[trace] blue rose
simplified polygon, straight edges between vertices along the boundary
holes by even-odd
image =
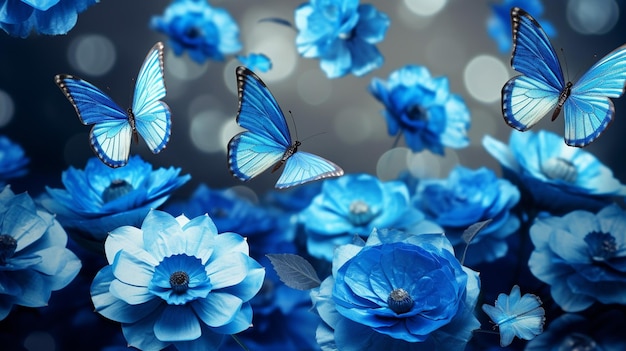
[[[362,76],[381,66],[384,59],[374,44],[383,40],[390,21],[387,15],[377,10],[374,6],[367,4],[359,4],[359,0],[312,0],[299,6],[295,11],[295,25],[298,31],[296,39],[297,50],[305,58],[320,58],[320,66],[329,78],[336,78],[351,73],[357,76]]]
[[[238,333],[251,327],[252,310],[249,302],[260,289],[265,275],[263,266],[248,256],[249,249],[245,239],[236,233],[219,233],[210,217],[206,215],[189,219],[182,215],[176,218],[164,212],[154,210],[149,212],[140,228],[125,226],[112,230],[105,243],[106,255],[109,265],[101,269],[94,279],[91,289],[92,300],[97,312],[107,318],[121,323],[124,335],[129,345],[144,350],[159,350],[171,345],[181,350],[217,350],[227,335]]]
[[[144,161],[138,156],[132,156],[125,167],[111,168],[105,165],[96,158],[90,158],[83,171],[72,167],[62,173],[62,182],[66,189],[57,189],[46,187],[46,193],[38,199],[42,206],[56,214],[58,219],[64,227],[79,230],[78,235],[74,238],[87,245],[101,245],[109,231],[123,225],[139,225],[150,209],[158,207],[165,202],[173,191],[183,185],[190,179],[189,175],[179,176],[180,169],[171,167],[167,169],[161,168],[154,170],[150,164]]]
[[[239,26],[225,9],[212,7],[206,0],[174,0],[166,9],[163,15],[153,17],[150,24],[152,28],[169,36],[169,43],[176,55],[181,55],[185,50],[193,60],[199,63],[203,63],[208,60],[224,61],[224,55],[236,53],[242,48],[239,39]]]
[[[0,188],[2,188],[6,185],[6,181],[15,178],[20,177],[26,174],[27,170],[25,167],[29,161],[20,145],[14,143],[8,138],[4,136],[0,136]]]
[[[41,34],[52,35],[67,34],[67,32],[73,28],[77,21],[78,14],[99,1],[99,0],[31,0],[0,0],[0,28],[10,35],[25,38],[29,36],[32,32]]]
[[[52,291],[60,290],[69,284],[77,275],[81,267],[81,263],[77,256],[66,248],[67,240],[67,235],[59,223],[51,214],[37,209],[33,201],[27,193],[15,195],[7,185],[0,193],[0,320],[5,319],[15,304],[28,307],[42,307],[47,305]]]
[[[452,246],[443,234],[429,234],[411,235],[394,230],[389,231],[373,231],[364,245],[352,244],[337,247],[333,261],[333,274],[322,282],[321,286],[312,290],[311,295],[315,308],[323,321],[318,327],[317,333],[318,343],[325,350],[463,350],[473,331],[481,326],[473,313],[480,289],[478,273],[461,265],[455,257]]]
[[[575,312],[585,310],[595,302],[626,305],[626,249],[626,213],[616,205],[609,205],[596,214],[581,210],[572,212],[562,217],[547,217],[537,219],[530,229],[530,236],[535,247],[528,262],[531,272],[540,280],[550,285],[552,298],[564,311]]]
[[[387,82],[375,77],[369,85],[369,91],[385,106],[384,115],[388,128],[388,133],[393,136],[403,132],[407,144],[415,153],[426,149],[438,154],[444,154],[444,147],[462,148],[470,144],[467,134],[470,124],[470,113],[462,98],[458,95],[450,93],[448,79],[444,77],[433,78],[426,67],[412,65],[408,65],[391,73]]]
[[[563,138],[553,133],[542,130],[536,133],[529,131],[524,132],[512,131],[508,146],[503,143],[488,136],[483,137],[483,146],[502,166],[504,175],[518,186],[522,192],[522,196],[533,211],[545,210],[555,214],[561,214],[580,209],[596,211],[611,203],[614,196],[626,196],[626,187],[614,177],[612,171],[590,153],[580,148],[572,148],[563,143]]]
[[[405,184],[400,181],[382,182],[375,177],[367,174],[354,174],[324,181],[321,192],[316,196],[308,207],[301,212],[299,220],[303,225],[307,234],[307,249],[312,256],[330,261],[335,246],[349,243],[355,234],[366,236],[375,228],[394,228],[398,229],[407,228],[423,220],[424,216],[410,205],[408,190]]]

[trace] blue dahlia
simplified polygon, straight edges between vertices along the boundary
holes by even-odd
[[[4,136],[0,136],[0,187],[2,188],[6,185],[6,181],[15,178],[20,177],[26,174],[27,170],[25,167],[29,161],[20,145],[14,143],[8,138]]]

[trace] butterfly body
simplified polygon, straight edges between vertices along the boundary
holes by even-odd
[[[565,81],[559,60],[546,34],[534,18],[520,8],[511,8],[511,15],[513,38],[513,51],[510,65],[521,74],[509,80],[502,89],[502,108],[503,116],[508,125],[521,131],[525,131],[531,128],[545,116],[551,112],[553,122],[563,110],[565,125],[564,141],[570,146],[583,147],[597,139],[606,129],[614,117],[615,111],[611,98],[617,98],[623,94],[626,83],[626,45],[620,47],[607,55],[595,64],[575,83]]]
[[[247,181],[271,167],[273,173],[284,165],[284,169],[275,186],[280,189],[289,187],[324,178],[343,175],[343,170],[335,164],[321,157],[299,150],[301,142],[297,140],[292,142],[285,118],[275,99],[267,87],[256,74],[245,67],[241,66],[236,69],[238,88],[239,106],[237,116],[237,123],[248,130],[235,135],[228,144],[228,160],[231,173],[240,180]]]

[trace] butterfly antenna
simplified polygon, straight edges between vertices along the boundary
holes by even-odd
[[[298,136],[297,127],[296,123],[291,110],[288,111],[290,115],[292,120],[292,124],[294,125],[294,129],[296,136],[295,140],[299,140]]]
[[[321,132],[317,133],[307,137],[300,142],[303,142],[316,136],[323,135],[321,134],[326,134],[326,132]]]
[[[562,59],[563,57],[563,61],[565,68],[565,74],[567,78],[568,81],[571,81],[569,73],[568,65],[567,61],[567,57],[564,52],[564,50],[562,47],[560,48]]]

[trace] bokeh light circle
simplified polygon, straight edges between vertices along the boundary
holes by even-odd
[[[26,350],[31,351],[57,351],[56,343],[53,336],[47,332],[36,331],[31,333],[27,335],[24,339],[23,345]]]
[[[590,34],[599,35],[607,33],[615,26],[618,21],[619,15],[619,6],[617,2],[613,0],[569,0],[567,6],[566,13],[568,24],[576,31],[582,34]]]
[[[12,120],[14,113],[15,109],[13,100],[9,94],[2,90],[0,90],[0,128],[6,125]]]
[[[503,86],[509,78],[509,74],[505,65],[498,59],[489,55],[480,55],[473,58],[465,67],[463,75],[465,87],[471,96],[478,101],[486,103],[492,103],[500,99],[501,91]]]
[[[198,79],[200,77],[207,71],[210,64],[207,62],[200,64],[194,61],[185,54],[178,56],[171,50],[166,50],[164,59],[165,69],[167,74],[177,79],[187,81]]]
[[[407,170],[407,161],[411,153],[410,149],[403,147],[396,147],[388,150],[380,156],[376,165],[376,174],[379,179],[383,181],[398,179],[398,175],[403,171]]]
[[[241,132],[246,130],[237,124],[235,119],[230,118],[223,122],[220,128],[219,138],[221,146],[223,151],[226,152],[228,144],[232,137]]]
[[[223,112],[216,110],[205,110],[192,117],[189,126],[189,133],[192,144],[201,151],[209,153],[218,152],[224,149],[222,140],[220,136],[222,124],[226,117]]]
[[[447,0],[404,0],[404,4],[409,10],[415,14],[422,16],[432,16],[438,13],[446,6]]]
[[[115,47],[111,40],[102,35],[96,34],[86,34],[75,38],[71,43],[68,52],[68,59],[71,66],[79,72],[92,76],[100,76],[109,72],[115,63],[117,56]]]
[[[315,106],[324,103],[332,95],[332,86],[329,79],[324,74],[321,70],[309,70],[302,73],[297,80],[297,91],[302,100],[308,104]]]

